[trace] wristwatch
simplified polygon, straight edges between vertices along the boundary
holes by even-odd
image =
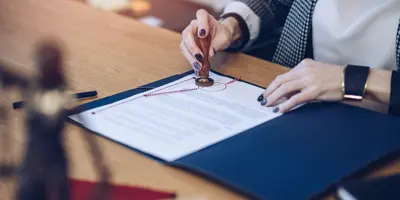
[[[343,81],[342,88],[344,96],[344,99],[349,100],[356,100],[360,101],[364,98],[365,92],[367,88],[367,80],[369,75],[370,69],[370,67],[354,65],[347,65],[344,70],[343,77]]]

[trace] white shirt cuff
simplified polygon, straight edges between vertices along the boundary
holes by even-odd
[[[229,3],[225,8],[223,12],[224,14],[227,13],[235,13],[239,15],[243,18],[247,25],[250,33],[250,37],[248,42],[245,46],[245,48],[253,43],[257,38],[259,34],[260,30],[260,19],[257,15],[249,6],[244,3],[239,1],[234,1],[236,2]]]

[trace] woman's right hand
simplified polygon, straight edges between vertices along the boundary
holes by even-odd
[[[190,63],[195,71],[199,71],[201,69],[204,57],[204,56],[200,49],[196,44],[195,37],[205,38],[209,33],[211,35],[211,42],[209,52],[209,57],[213,57],[217,51],[223,50],[230,46],[233,40],[240,38],[240,32],[237,20],[232,17],[228,17],[221,22],[219,22],[205,10],[201,9],[196,12],[197,19],[191,21],[191,22],[185,29],[182,33],[182,41],[180,47],[183,53],[186,58]]]

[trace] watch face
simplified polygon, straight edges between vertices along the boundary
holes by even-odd
[[[366,90],[367,85],[367,81],[369,74],[369,67],[360,66],[354,65],[347,65],[344,71],[344,97],[345,99],[354,100],[362,100]]]

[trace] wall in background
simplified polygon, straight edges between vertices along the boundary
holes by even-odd
[[[87,2],[93,6],[96,7],[108,10],[116,10],[130,6],[130,2],[133,0],[82,0]],[[186,0],[184,1],[189,1],[204,5],[213,9],[218,12],[222,10],[225,6],[227,4],[235,0]],[[165,1],[169,1],[173,4],[174,0],[163,0]]]
[[[221,11],[225,6],[227,4],[235,0],[187,0],[185,1],[190,1],[195,2],[197,3],[206,5],[211,7],[217,11]]]

